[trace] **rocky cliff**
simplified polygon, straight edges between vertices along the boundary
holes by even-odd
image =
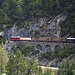
[[[24,27],[23,28],[19,28],[16,24],[16,23],[12,26],[14,27],[8,28],[5,26],[4,27],[5,39],[10,39],[11,36],[15,36],[28,37],[42,37],[40,36],[47,37],[60,37],[61,32],[61,28],[60,27],[59,22],[65,20],[66,18],[67,17],[63,15],[59,15],[51,19],[47,18],[43,18],[35,19],[33,21],[33,19],[29,21],[30,20],[26,20],[25,23]],[[40,54],[31,55],[31,57],[36,57],[38,61],[39,64],[42,65],[47,65],[48,63],[49,67],[51,65],[56,65],[54,66],[58,65],[56,63],[56,58],[51,61],[50,61],[46,59],[45,58],[40,60],[39,58],[41,57],[42,58],[41,54],[39,53]],[[6,49],[9,55],[12,54],[14,54],[15,50],[17,46],[17,44],[15,42],[11,41],[6,41],[5,46]],[[40,56],[37,56],[38,55]]]
[[[13,26],[13,27],[10,28],[4,27],[5,38],[8,39],[12,36],[17,36],[26,37],[24,36],[29,37],[42,37],[40,36],[45,37],[59,37],[61,32],[61,28],[60,27],[59,22],[65,20],[66,18],[66,16],[62,15],[59,15],[55,16],[56,17],[50,19],[48,18],[41,18],[29,20],[25,20],[25,24],[23,28],[19,28],[16,24],[16,22]]]

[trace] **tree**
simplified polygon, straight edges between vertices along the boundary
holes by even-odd
[[[15,55],[10,56],[9,63],[8,61],[7,67],[6,67],[8,72],[6,73],[9,75],[28,75],[31,74],[29,75],[38,74],[39,71],[38,66],[38,65],[35,59],[24,59],[24,55],[21,53],[19,49],[18,49],[15,54]]]
[[[62,61],[62,65],[60,66],[58,71],[57,74],[58,75],[75,75],[75,59],[73,57],[70,63],[70,61],[68,57],[67,59],[66,59]]]
[[[40,72],[39,71],[37,60],[36,62],[35,58],[31,59],[30,58],[27,60],[28,64],[28,71],[27,75],[34,75],[32,74],[36,75]]]
[[[43,75],[52,75],[52,70],[50,69],[45,69]]]
[[[6,68],[5,68],[7,64],[8,60],[8,57],[5,49],[3,44],[0,44],[0,74],[1,75],[1,73],[5,73],[6,72]]]
[[[24,60],[24,56],[22,54],[19,49],[17,50],[15,55],[11,56],[10,57],[7,67],[7,68],[8,73],[6,74],[11,75],[26,75],[28,65],[26,61]]]
[[[25,56],[28,56],[33,50],[34,52],[34,48],[30,46],[26,46],[22,48],[21,51]]]
[[[1,8],[4,1],[5,0],[0,0],[0,8]]]

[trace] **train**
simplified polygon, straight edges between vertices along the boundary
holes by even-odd
[[[70,42],[68,43],[72,42],[75,42],[75,38],[70,38],[58,37],[25,37],[15,36],[11,36],[10,39],[12,41],[34,41],[47,42]]]
[[[23,41],[21,40],[26,41],[30,41],[32,39],[29,37],[25,37],[15,36],[11,36],[10,39],[12,41]]]

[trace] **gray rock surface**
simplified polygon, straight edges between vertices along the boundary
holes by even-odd
[[[14,41],[6,41],[4,47],[6,48],[8,55],[13,54],[14,54],[15,50],[15,49],[17,46]]]
[[[5,38],[8,39],[12,36],[19,36],[26,37],[24,36],[29,37],[42,37],[40,36],[47,37],[59,37],[60,35],[61,29],[59,23],[61,21],[62,19],[62,21],[66,19],[66,16],[60,15],[56,16],[55,18],[48,20],[50,19],[45,18],[41,18],[28,21],[25,21],[25,24],[23,28],[17,29],[19,28],[15,25],[17,24],[13,25],[14,26],[10,28],[10,29],[6,27],[4,28]]]

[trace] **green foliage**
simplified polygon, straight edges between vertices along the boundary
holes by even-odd
[[[34,48],[30,46],[26,46],[21,49],[22,54],[25,54],[23,55],[28,56],[33,50],[34,52]]]
[[[5,49],[3,44],[4,43],[0,44],[0,74],[3,73],[7,72],[6,71],[5,67],[6,67],[8,61],[8,57]]]
[[[66,45],[64,49],[60,49],[59,47],[57,48],[55,48],[55,50],[49,53],[50,52],[43,53],[42,56],[43,57],[50,60],[56,58],[60,59],[59,60],[64,58],[70,56],[70,55],[75,53],[75,47],[70,45],[67,45],[67,47]]]
[[[46,69],[45,68],[44,73],[43,75],[52,75],[52,70],[50,69]]]
[[[2,42],[5,43],[5,41],[1,36],[0,39],[0,45]]]
[[[24,47],[24,45],[22,44],[21,43],[17,45],[17,48],[19,48],[22,54],[24,54],[24,56],[28,56],[31,52],[34,52],[34,47],[31,47],[31,46],[26,46]],[[21,44],[21,45],[20,44]]]
[[[5,0],[0,0],[0,8],[1,8],[4,1]]]
[[[39,70],[37,60],[36,62],[35,58],[31,59],[30,57],[27,61],[28,63],[28,73],[26,74],[30,75],[29,74],[31,75],[40,73],[39,72]]]
[[[68,61],[70,61],[67,57],[67,59],[63,60],[62,64],[59,68],[58,73],[57,71],[57,75],[75,75],[75,59],[72,59],[71,62]]]
[[[9,59],[9,62],[8,62],[6,67],[7,71],[7,75],[48,75],[52,73],[52,71],[50,69],[44,70],[44,73],[41,67],[38,67],[38,64],[35,58],[31,59],[33,58],[30,58],[24,59],[24,55],[21,53],[19,49],[17,50],[16,51],[15,55],[11,55]]]
[[[62,31],[61,36],[64,36],[68,34],[70,36],[75,37],[75,28],[74,30],[75,26],[75,3],[74,0],[67,10],[67,16],[66,20],[60,23],[61,29]],[[69,3],[65,2],[68,3],[65,5],[69,4],[68,5],[70,4],[70,0],[67,2]]]
[[[25,59],[23,53],[22,55],[21,50],[17,49],[15,55],[11,55],[9,59],[9,61],[6,68],[7,72],[8,75],[53,75],[52,72],[53,71],[49,69],[45,69],[44,72],[41,67],[38,67],[38,64],[35,58],[31,59],[33,58],[29,58]],[[75,70],[75,61],[73,58],[71,62],[67,62],[70,61],[68,59],[66,60],[64,59],[62,64],[59,69],[57,73],[57,75],[74,75],[75,73],[73,70]],[[56,47],[56,50],[59,50],[57,53],[57,57],[56,55],[55,57],[65,58],[63,57],[68,57],[68,55],[72,53],[71,50],[74,51],[75,48],[71,46],[66,46],[64,50],[64,52],[62,49],[63,53],[62,55],[62,51],[60,54],[61,49],[60,51],[60,49],[59,47]],[[30,49],[30,47],[26,47],[26,49]],[[48,55],[50,58],[51,56],[50,54],[50,56]]]
[[[31,75],[39,73],[38,65],[35,59],[24,59],[24,55],[21,53],[19,49],[18,49],[15,54],[15,55],[10,56],[9,63],[8,61],[7,67],[6,67],[8,72],[6,73],[9,75]]]
[[[11,26],[16,22],[17,25],[24,25],[23,23],[25,19],[35,18],[42,17],[47,17],[51,16],[53,17],[61,13],[67,13],[67,19],[64,23],[62,22],[60,26],[61,26],[61,30],[62,30],[61,36],[65,36],[67,34],[71,34],[69,35],[75,36],[75,29],[74,31],[75,25],[75,16],[74,12],[75,12],[74,0],[62,0],[64,1],[60,0],[0,0],[0,30],[4,29],[1,27],[5,24],[10,26],[9,27]]]
[[[2,8],[7,15],[11,18],[13,17],[11,16],[16,16],[16,15],[20,16],[21,14],[21,17],[23,13],[23,17],[41,17],[45,16],[43,17],[50,15],[54,13],[57,14],[60,12],[62,6],[60,4],[63,2],[59,0],[54,0],[56,1],[52,0],[46,0],[48,1],[44,0],[34,0],[36,1],[32,0],[33,1],[27,0],[28,1],[24,0],[4,0],[3,5],[2,3],[3,8]],[[64,7],[65,9],[65,5],[63,5]],[[65,2],[64,0],[63,4]],[[71,2],[67,3],[70,4],[70,3]],[[4,7],[5,5],[5,9]],[[56,13],[55,11],[56,9]]]
[[[10,57],[7,67],[6,67],[8,72],[6,73],[9,75],[13,75],[11,74],[18,75],[26,75],[26,71],[28,66],[27,62],[24,60],[24,56],[22,54],[19,50],[17,50],[15,55],[11,56]]]

